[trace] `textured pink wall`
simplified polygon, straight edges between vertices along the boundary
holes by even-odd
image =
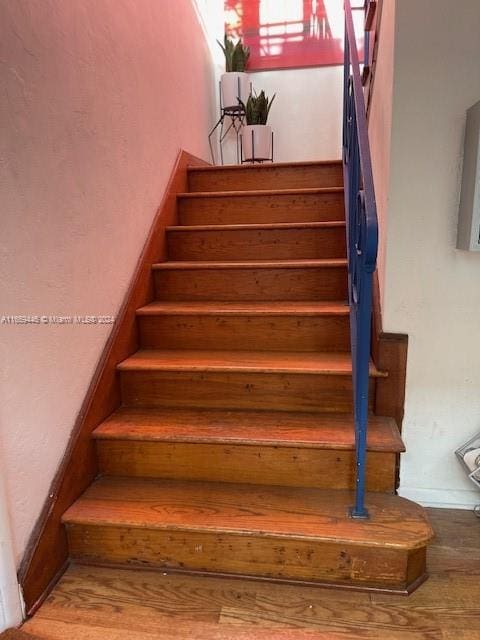
[[[0,244],[1,294],[0,315],[51,315],[116,314],[123,297],[180,147],[207,159],[206,137],[214,115],[214,81],[210,55],[191,0],[2,0],[0,7],[0,86],[2,225]],[[111,327],[107,325],[22,325],[0,324],[1,393],[0,414],[0,438],[17,561],[21,555],[47,493],[95,366]]]

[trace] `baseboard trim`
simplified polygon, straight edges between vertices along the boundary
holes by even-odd
[[[427,507],[457,509],[472,510],[475,506],[480,504],[480,492],[473,490],[460,490],[420,488],[405,487],[399,486],[398,494],[403,497],[418,503],[423,506]]]

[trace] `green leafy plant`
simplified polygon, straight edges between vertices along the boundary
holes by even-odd
[[[263,125],[267,124],[268,116],[276,94],[274,94],[270,101],[269,98],[265,96],[264,90],[262,90],[259,95],[255,94],[249,96],[246,105],[241,101],[239,101],[245,112],[246,116],[247,125]]]
[[[249,47],[244,47],[240,38],[236,44],[225,35],[224,38],[224,44],[217,40],[225,55],[226,71],[229,72],[244,72],[249,58],[250,52]]]

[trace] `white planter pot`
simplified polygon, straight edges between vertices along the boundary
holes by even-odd
[[[233,109],[239,107],[238,97],[245,105],[250,94],[250,84],[249,75],[244,72],[229,72],[222,75],[220,80],[221,88],[222,107],[225,109]]]
[[[272,156],[272,128],[268,125],[247,125],[242,128],[242,137],[243,159],[246,160],[270,160]]]

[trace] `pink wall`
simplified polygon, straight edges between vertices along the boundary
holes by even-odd
[[[180,147],[208,159],[206,137],[214,116],[214,80],[210,55],[191,0],[41,0],[1,0],[0,79],[2,94],[0,117],[3,127],[0,145],[2,180],[2,222],[0,265],[2,274],[0,315],[92,315],[117,313],[178,151]],[[25,326],[0,324],[0,349],[1,367],[0,440],[16,556],[18,561],[44,501],[94,369],[111,327],[42,324]]]

